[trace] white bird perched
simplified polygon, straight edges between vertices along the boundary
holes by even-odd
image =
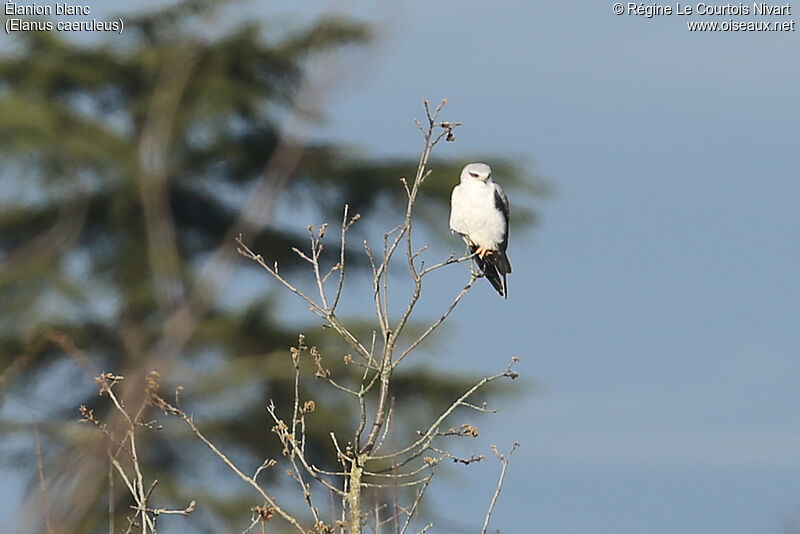
[[[512,270],[506,251],[508,243],[509,225],[509,203],[500,186],[493,181],[490,166],[483,163],[469,163],[463,169],[460,176],[460,184],[454,187],[451,197],[451,208],[449,224],[451,232],[461,235],[480,269],[500,295],[507,298],[507,286],[506,277]]]

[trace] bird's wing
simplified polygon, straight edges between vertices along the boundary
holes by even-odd
[[[451,194],[449,225],[450,231],[454,233],[458,233],[456,228],[457,224],[456,220],[458,215],[457,213],[458,209],[457,205],[458,185],[453,190]]]
[[[464,192],[458,184],[453,190],[451,196],[451,208],[449,221],[449,225],[451,232],[458,234],[466,238],[468,231],[468,229],[465,218],[466,216],[464,202]]]
[[[495,202],[495,208],[502,213],[504,221],[504,228],[502,240],[499,245],[499,248],[502,252],[506,250],[508,245],[509,227],[509,202],[501,187],[497,184],[494,184]]]

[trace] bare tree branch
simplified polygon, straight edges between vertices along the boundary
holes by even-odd
[[[403,183],[408,197],[403,225],[399,226],[390,245],[384,245],[384,257],[374,272],[373,287],[378,296],[381,277],[386,277],[386,270],[393,255],[404,236],[406,241],[407,262],[414,284],[414,289],[408,305],[393,329],[388,328],[388,317],[381,309],[379,295],[376,299],[377,314],[384,333],[384,351],[381,363],[381,378],[379,395],[372,427],[360,450],[363,455],[371,452],[385,420],[390,378],[395,365],[392,360],[396,343],[408,320],[421,294],[422,280],[416,269],[411,238],[413,206],[421,186],[431,171],[426,168],[431,152],[435,146],[446,134],[435,135],[438,129],[451,132],[460,123],[437,123],[439,114],[446,103],[445,98],[432,114],[427,100],[424,101],[427,119],[427,127],[422,129],[425,142],[414,180],[410,188],[404,179]],[[388,298],[388,289],[384,298],[384,307]],[[385,235],[385,243],[387,242],[391,232]],[[448,128],[443,128],[442,124],[448,124]],[[459,297],[451,308],[459,301]],[[468,291],[471,283],[464,292]]]
[[[309,265],[315,289],[310,295],[279,273],[276,261],[271,265],[248,247],[240,235],[235,238],[238,253],[262,267],[274,279],[305,302],[311,311],[352,348],[358,359],[347,353],[343,363],[364,369],[359,375],[332,376],[340,371],[327,365],[318,348],[306,345],[302,333],[290,351],[293,368],[293,397],[287,404],[285,420],[272,400],[266,410],[275,425],[271,429],[283,447],[287,475],[295,482],[308,509],[303,516],[277,504],[276,499],[257,482],[259,475],[279,462],[266,458],[250,477],[200,431],[191,416],[180,407],[180,387],[173,405],[158,395],[157,375],[147,380],[146,401],[166,413],[181,418],[198,439],[263,499],[264,505],[252,507],[253,516],[245,533],[258,528],[265,534],[267,521],[275,515],[288,523],[293,530],[307,532],[360,534],[368,523],[376,533],[384,526],[394,523],[395,534],[406,534],[419,509],[436,467],[446,460],[468,465],[486,459],[481,455],[457,456],[441,445],[455,438],[477,438],[478,428],[468,423],[452,426],[445,422],[461,407],[467,412],[492,413],[496,411],[470,400],[479,389],[500,378],[516,378],[516,356],[503,372],[484,377],[471,386],[403,447],[379,454],[397,417],[390,381],[397,366],[448,318],[480,276],[473,270],[468,281],[439,316],[403,350],[398,349],[398,341],[408,325],[422,294],[424,277],[435,270],[474,259],[472,254],[456,258],[454,254],[429,267],[423,258],[428,246],[414,248],[413,237],[413,207],[431,170],[426,167],[432,150],[441,139],[450,140],[459,123],[441,122],[438,118],[445,101],[432,110],[425,100],[426,125],[418,121],[426,142],[413,180],[400,179],[408,198],[402,223],[384,234],[380,256],[364,241],[364,248],[371,267],[373,298],[377,323],[369,342],[360,340],[334,313],[342,301],[346,266],[347,233],[360,216],[350,216],[348,204],[344,206],[339,235],[338,263],[323,265],[324,240],[328,225],[309,226],[308,250],[292,249]],[[128,519],[128,532],[141,528],[142,534],[156,533],[156,520],[160,514],[186,515],[195,509],[194,500],[184,509],[168,510],[147,505],[157,481],[147,487],[140,467],[136,429],[142,425],[143,404],[132,414],[113,390],[123,377],[106,373],[98,379],[102,394],[107,395],[127,425],[121,438],[93,417],[92,411],[83,407],[84,420],[94,423],[108,437],[115,450],[109,451],[110,465],[122,479],[134,499],[135,516]],[[316,369],[315,376],[358,406],[358,417],[353,434],[341,445],[333,431],[330,435],[341,470],[322,469],[312,464],[306,454],[307,424],[311,424],[316,404],[303,393],[301,377],[301,358],[311,358]],[[403,250],[413,289],[407,303],[397,317],[390,317],[388,269],[395,254]],[[365,488],[393,491],[394,505],[379,501],[364,506],[372,493],[364,493]],[[506,458],[495,451],[503,466],[495,495],[485,519],[484,533],[495,505],[514,445]],[[330,523],[324,522],[316,490],[327,492],[330,498]],[[429,531],[430,523],[419,532]],[[311,521],[313,529],[302,523]],[[352,387],[350,381],[360,380]]]
[[[420,438],[406,447],[392,454],[372,456],[370,460],[380,460],[387,459],[408,453],[419,448],[425,443],[432,439],[438,428],[442,423],[454,410],[460,406],[465,405],[465,401],[477,390],[489,383],[503,377],[514,379],[519,375],[512,368],[518,360],[514,359],[504,372],[493,375],[482,379],[475,384],[450,405],[429,427],[423,434],[422,432]]]

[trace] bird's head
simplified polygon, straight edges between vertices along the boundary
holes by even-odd
[[[482,163],[469,163],[462,170],[460,179],[463,184],[466,181],[478,181],[486,183],[491,181],[491,169],[489,165]]]

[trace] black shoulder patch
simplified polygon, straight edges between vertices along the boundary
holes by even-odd
[[[495,208],[502,213],[505,221],[505,230],[502,241],[499,245],[500,250],[505,251],[508,245],[509,225],[509,207],[507,198],[497,190],[495,190],[494,201],[495,199]]]

